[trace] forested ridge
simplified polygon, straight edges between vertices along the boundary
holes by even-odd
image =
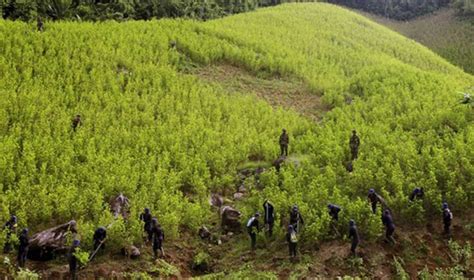
[[[202,0],[195,1],[191,0],[147,0],[141,1],[131,0],[21,0],[0,0],[0,11],[4,18],[13,19],[30,20],[40,17],[45,19],[104,20],[108,19],[123,20],[131,19],[144,20],[154,18],[173,17],[185,17],[205,20],[254,10],[259,7],[273,6],[289,2],[317,2],[313,0]],[[328,2],[365,11],[398,20],[408,20],[432,12],[452,4],[458,10],[460,15],[469,17],[473,15],[474,7],[473,0],[386,0],[382,1],[374,0],[362,0],[358,1],[348,0],[328,0]]]
[[[61,19],[88,20],[104,20],[108,19],[123,20],[131,19],[142,20],[169,17],[173,18],[180,17],[194,18],[204,20],[250,11],[259,7],[272,6],[288,2],[311,2],[313,1],[261,0],[200,0],[196,1],[190,0],[146,0],[142,1],[132,0],[97,0],[95,1],[85,0],[0,0],[0,10],[4,18],[12,19],[31,20],[39,17],[56,20]]]

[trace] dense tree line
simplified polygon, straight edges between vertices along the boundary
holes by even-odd
[[[407,20],[424,14],[429,13],[449,4],[451,0],[329,0],[329,2],[346,6],[357,9],[360,9],[372,13],[399,20]],[[457,0],[460,1],[470,1],[468,0]]]
[[[39,16],[40,17],[54,19],[69,19],[74,18],[86,20],[125,19],[145,19],[169,17],[186,17],[203,19],[207,19],[219,17],[226,15],[250,11],[260,6],[271,6],[286,2],[296,2],[293,0],[0,0],[0,8],[3,18],[13,19],[30,20]]]
[[[458,11],[460,15],[470,17],[474,17],[474,0],[454,0],[453,5]]]

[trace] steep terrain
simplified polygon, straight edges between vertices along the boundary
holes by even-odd
[[[455,238],[461,245],[472,236],[472,224],[467,216],[474,200],[474,133],[472,107],[459,103],[460,95],[474,85],[474,77],[449,63],[425,47],[355,13],[332,4],[290,4],[207,22],[176,20],[89,23],[59,22],[45,24],[45,32],[38,32],[28,23],[0,21],[0,191],[1,218],[13,213],[19,217],[19,228],[28,226],[32,232],[73,219],[77,219],[83,248],[90,250],[94,228],[110,224],[107,249],[82,272],[82,276],[133,273],[145,272],[153,276],[180,275],[185,277],[214,271],[216,280],[228,273],[238,279],[262,270],[262,276],[290,276],[296,266],[286,259],[284,236],[289,208],[296,203],[305,217],[300,246],[303,255],[296,267],[303,275],[318,276],[357,275],[375,277],[397,272],[391,262],[396,255],[412,275],[423,269],[423,260],[428,259],[429,269],[461,265],[465,276],[472,272],[467,264],[443,254],[435,261],[430,254],[447,251],[448,244],[439,233],[440,204],[447,200],[457,220]],[[274,241],[266,241],[261,233],[259,249],[254,255],[249,254],[246,232],[221,235],[217,210],[207,203],[211,192],[225,196],[224,204],[234,206],[242,212],[242,222],[259,209],[266,197],[275,204],[277,220]],[[144,246],[139,215],[144,207],[150,207],[166,231],[167,262],[152,262],[149,248]],[[374,188],[385,198],[401,231],[397,238],[401,244],[391,248],[380,240],[383,229],[379,214],[373,215],[366,200],[368,188]],[[356,219],[364,244],[359,258],[345,258],[348,243],[340,236],[335,238],[327,231],[332,225],[325,206],[329,203],[339,204],[343,210],[335,228],[345,236],[349,219]],[[279,156],[278,137],[282,127],[290,132],[290,157],[279,173],[272,168],[244,180],[237,172],[244,166],[256,166],[255,159],[267,164]],[[130,218],[115,220],[108,209],[108,200],[122,191],[131,201]],[[352,173],[345,171],[350,158],[348,140],[352,129],[357,129],[361,138],[360,152]],[[30,263],[29,267],[48,275],[66,272],[65,259],[61,258],[49,264]],[[121,247],[132,244],[141,247],[145,254],[139,262],[129,261],[117,254]],[[407,253],[428,230],[430,234],[427,248],[423,252]],[[201,225],[210,227],[214,241],[209,243],[199,241],[196,232]],[[418,186],[425,186],[426,194],[424,201],[408,202],[408,195]],[[190,269],[194,261],[209,258],[210,268],[202,272]],[[71,128],[71,117],[80,113],[84,121],[75,133]],[[239,186],[243,188],[243,200],[232,199]],[[375,259],[368,255],[373,249],[381,253]],[[225,245],[214,245],[220,239]]]

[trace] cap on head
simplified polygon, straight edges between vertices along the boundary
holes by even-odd
[[[375,193],[375,191],[372,187],[370,190],[369,188],[369,194],[371,194]]]
[[[351,226],[354,226],[355,224],[355,222],[352,218],[349,222],[350,227]]]
[[[10,218],[12,221],[16,222],[17,221],[17,217],[16,216],[12,214]]]
[[[24,228],[22,231],[22,234],[26,234],[30,231],[29,230],[28,228]]]
[[[286,132],[286,129],[282,129],[283,132]]]
[[[355,134],[356,134],[356,130],[352,130],[352,133]]]
[[[80,245],[80,241],[76,239],[76,240],[73,241],[73,246],[77,247],[78,246]]]
[[[329,204],[326,206],[330,209],[334,208],[333,207],[333,204]]]
[[[388,209],[385,209],[384,211],[384,215],[385,213],[386,215],[391,213],[390,212]]]
[[[150,211],[150,209],[148,208],[144,208],[144,212],[147,213],[151,212]]]
[[[158,221],[156,217],[153,217],[152,219],[152,223],[158,224]]]
[[[97,229],[104,230],[105,232],[106,228],[103,226],[101,226]]]
[[[257,211],[255,214],[255,217],[259,217],[260,215],[259,211],[258,213]]]
[[[288,231],[289,229],[290,231],[293,230],[294,226],[293,228],[293,225],[289,225],[288,227]]]
[[[443,209],[447,209],[448,208],[448,204],[445,202],[443,202],[442,207]]]

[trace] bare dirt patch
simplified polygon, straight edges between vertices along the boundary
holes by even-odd
[[[309,87],[301,81],[295,79],[272,76],[258,76],[241,68],[226,64],[204,66],[196,69],[191,73],[196,75],[201,79],[222,86],[227,92],[231,93],[235,92],[253,94],[262,99],[274,107],[281,107],[293,110],[318,122],[324,113],[329,111],[329,107],[322,103],[320,94],[311,91]]]

